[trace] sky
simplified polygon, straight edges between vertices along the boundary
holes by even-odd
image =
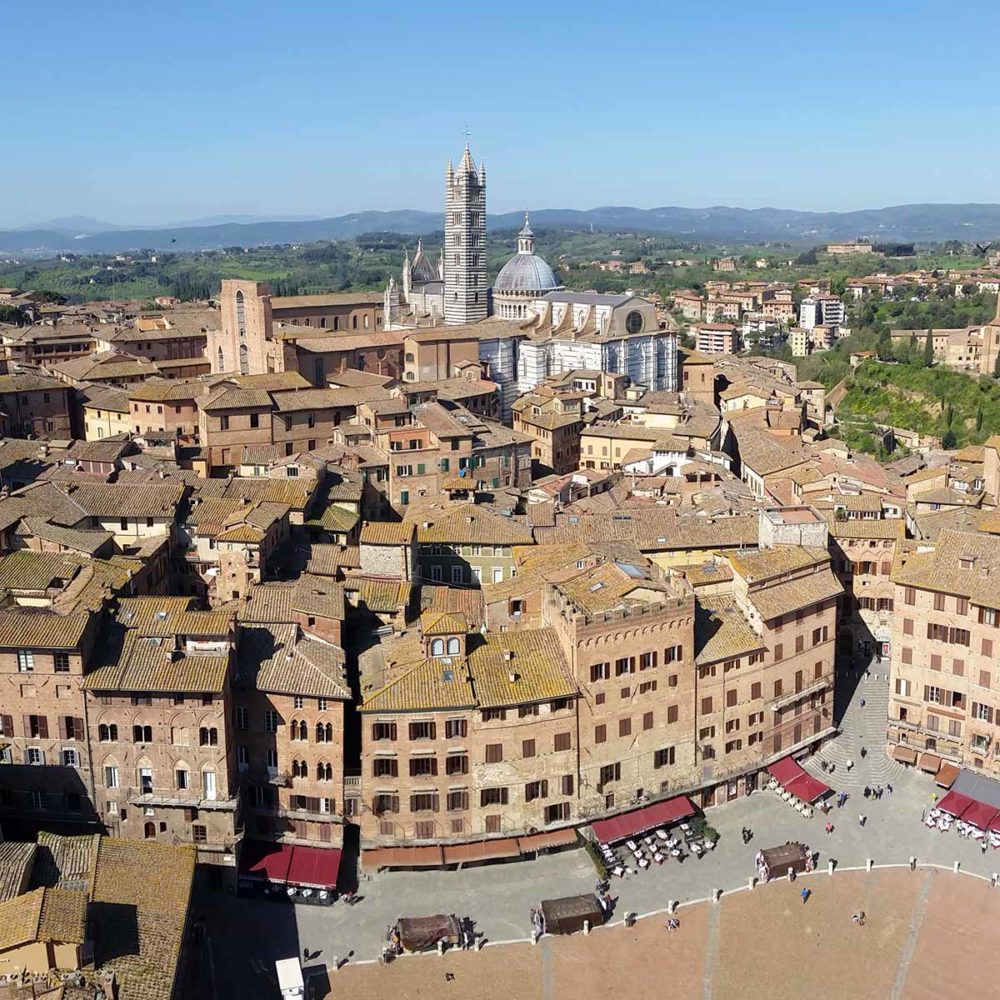
[[[996,0],[811,0],[660,0],[656,2],[413,0],[145,1],[6,0],[4,24],[0,229],[77,214],[125,225],[159,224],[229,214],[326,217],[368,209],[441,209],[444,163],[460,156],[468,128],[473,154],[487,162],[489,209],[737,205],[837,211],[918,202],[1000,202],[1000,129],[996,128],[1000,72],[995,53]]]

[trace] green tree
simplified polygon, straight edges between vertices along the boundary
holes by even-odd
[[[998,354],[997,358],[994,364],[993,374],[995,378],[1000,379],[1000,354]]]
[[[984,418],[983,405],[982,401],[980,400],[977,407],[975,422],[975,427],[977,432],[982,430],[983,422]]]
[[[933,334],[931,329],[928,329],[924,345],[923,356],[923,367],[931,367],[933,363]]]
[[[946,450],[954,450],[957,443],[957,439],[954,431],[949,428],[942,437],[942,447]]]
[[[946,406],[945,413],[945,419],[946,425],[950,428],[953,422],[954,414],[952,403],[949,401]]]

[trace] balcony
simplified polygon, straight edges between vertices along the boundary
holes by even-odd
[[[235,811],[239,805],[239,792],[231,798],[206,799],[192,794],[184,794],[174,791],[165,794],[154,791],[145,793],[140,789],[130,787],[125,790],[127,800],[131,805],[152,808],[158,807],[167,808],[191,808],[209,811]]]

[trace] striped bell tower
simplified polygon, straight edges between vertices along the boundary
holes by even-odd
[[[480,321],[487,317],[488,307],[485,240],[486,234],[485,167],[482,163],[477,169],[467,143],[457,170],[449,160],[446,172],[446,190],[444,272],[445,321],[447,325],[461,325]]]

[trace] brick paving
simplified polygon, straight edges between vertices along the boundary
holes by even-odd
[[[350,967],[317,982],[313,1000],[342,996],[362,1000],[388,997],[471,997],[477,1000],[617,1000],[625,995],[631,1000],[798,1000],[812,996],[833,1000],[900,996],[902,1000],[949,1000],[970,995],[994,995],[1000,959],[984,950],[982,936],[969,931],[971,912],[985,928],[1000,918],[1000,893],[981,880],[934,870],[885,869],[872,872],[842,872],[830,877],[820,873],[789,883],[783,879],[753,890],[726,894],[718,905],[702,902],[679,908],[680,930],[665,931],[663,917],[648,917],[629,929],[620,924],[585,935],[545,938],[538,944],[497,945],[475,953],[405,958],[387,967],[373,965]],[[713,917],[718,921],[717,950],[707,947]],[[864,908],[868,920],[863,928],[852,922],[851,915]],[[919,939],[910,962],[907,946],[914,929]],[[805,904],[800,893],[804,885],[813,890]]]

